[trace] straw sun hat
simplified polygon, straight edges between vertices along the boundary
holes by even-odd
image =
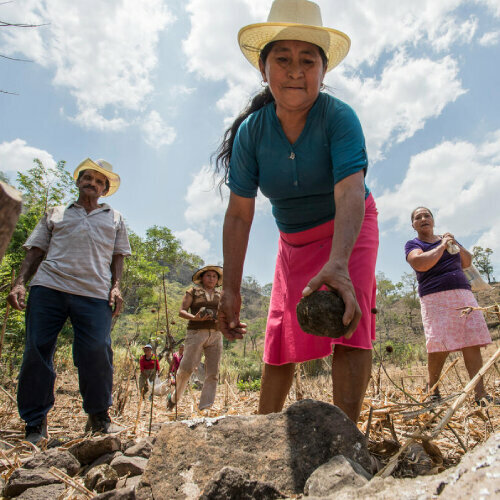
[[[119,187],[120,183],[120,179],[119,175],[113,172],[113,168],[111,164],[103,159],[94,161],[88,158],[81,162],[75,170],[73,174],[74,179],[77,180],[80,172],[87,169],[96,171],[106,176],[109,181],[109,189],[107,193],[101,196],[109,196],[116,192]]]
[[[327,72],[339,64],[346,56],[350,47],[350,39],[346,34],[334,29],[323,27],[320,8],[317,4],[307,0],[274,0],[266,23],[251,24],[242,28],[238,34],[238,41],[243,54],[252,65],[258,69],[260,52],[269,42],[281,40],[297,40],[312,43],[322,48],[328,59]]]
[[[221,266],[213,266],[209,265],[201,268],[194,273],[192,277],[192,279],[193,283],[197,284],[201,284],[202,282],[202,274],[207,271],[213,271],[217,273],[219,277],[219,278],[217,282],[217,286],[223,285],[222,284],[223,270]]]

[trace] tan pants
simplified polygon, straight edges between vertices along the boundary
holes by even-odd
[[[139,382],[139,390],[140,394],[145,394],[149,391],[148,380],[152,384],[155,379],[156,373],[156,372],[155,368],[151,369],[148,369],[144,370],[140,373]]]
[[[187,330],[187,334],[184,344],[184,354],[179,367],[176,378],[176,389],[172,397],[172,402],[178,402],[182,396],[192,373],[199,364],[203,353],[205,354],[205,378],[199,404],[199,410],[211,407],[215,399],[218,380],[219,364],[222,352],[222,333],[213,329],[203,329],[201,330]]]

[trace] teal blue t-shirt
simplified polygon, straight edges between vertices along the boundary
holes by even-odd
[[[258,188],[271,202],[273,215],[281,232],[294,233],[315,227],[335,218],[334,185],[346,177],[364,169],[366,174],[368,162],[363,132],[357,115],[347,104],[328,94],[320,93],[309,113],[303,131],[293,146],[286,137],[275,111],[275,104],[271,103],[253,113],[240,125],[234,141],[227,184],[231,191],[242,197],[256,197]],[[370,194],[365,183],[365,198]]]

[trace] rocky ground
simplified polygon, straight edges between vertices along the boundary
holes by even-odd
[[[199,412],[196,407],[200,392],[191,388],[181,402],[177,413],[166,411],[164,394],[140,403],[134,381],[117,372],[112,419],[125,427],[122,433],[112,436],[90,436],[83,433],[86,417],[82,409],[75,373],[71,368],[62,372],[56,382],[56,405],[49,415],[49,440],[39,448],[30,447],[23,439],[23,426],[16,413],[14,381],[4,382],[0,387],[0,484],[4,497],[27,499],[83,499],[94,498],[153,499],[200,498],[207,499],[300,498],[396,498],[400,499],[455,498],[500,498],[496,483],[500,483],[499,453],[500,407],[476,407],[471,396],[457,409],[447,429],[429,443],[417,440],[399,458],[391,477],[379,478],[380,470],[415,432],[423,432],[437,423],[467,380],[460,357],[451,360],[442,383],[442,395],[451,398],[436,406],[414,403],[424,399],[425,366],[413,366],[405,370],[382,366],[375,368],[365,400],[358,430],[336,407],[324,402],[331,401],[331,382],[328,377],[298,377],[286,403],[287,412],[266,416],[255,415],[258,393],[238,391],[233,383],[221,380],[215,405],[210,411]],[[489,393],[500,396],[500,378],[497,366],[493,366],[485,378]],[[498,347],[497,342],[484,353],[485,361]],[[129,381],[127,399],[122,395]],[[117,401],[126,402],[118,412]]]

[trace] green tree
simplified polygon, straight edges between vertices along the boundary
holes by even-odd
[[[22,246],[48,207],[62,204],[76,196],[77,192],[72,176],[65,169],[65,162],[61,161],[53,168],[45,167],[40,160],[35,159],[33,168],[24,173],[18,173],[16,185],[23,195],[23,208],[4,258],[0,265],[0,303],[3,307],[6,303],[6,297],[10,290],[10,285],[13,268],[17,273],[25,254]],[[24,342],[24,313],[11,309],[7,324],[5,336],[5,344],[7,348],[4,352],[11,365],[19,362]],[[62,342],[71,337],[72,329],[67,325],[64,329],[60,338]]]
[[[376,274],[377,288],[377,323],[383,327],[388,338],[391,338],[391,332],[398,324],[398,316],[392,309],[393,304],[400,300],[401,296],[400,292],[402,288],[402,283],[393,283],[382,271]]]
[[[420,322],[417,318],[418,314],[417,313],[420,307],[420,304],[418,296],[418,284],[415,273],[411,272],[412,273],[404,273],[401,279],[403,287],[403,303],[405,307],[405,313],[407,326],[416,334],[420,333],[423,330]]]
[[[494,282],[493,273],[494,270],[491,261],[491,257],[493,250],[489,248],[484,249],[480,246],[474,246],[472,250],[473,258],[473,263],[479,271],[481,273],[487,277],[488,283],[492,283],[493,280]]]
[[[44,166],[40,160],[34,159],[34,167],[24,173],[18,172],[16,186],[21,192],[23,196],[23,209],[13,234],[7,253],[10,257],[10,265],[18,268],[24,257],[24,251],[22,246],[48,207],[66,204],[69,200],[78,196],[78,191],[72,176],[65,168],[65,162],[60,160],[54,168]]]

